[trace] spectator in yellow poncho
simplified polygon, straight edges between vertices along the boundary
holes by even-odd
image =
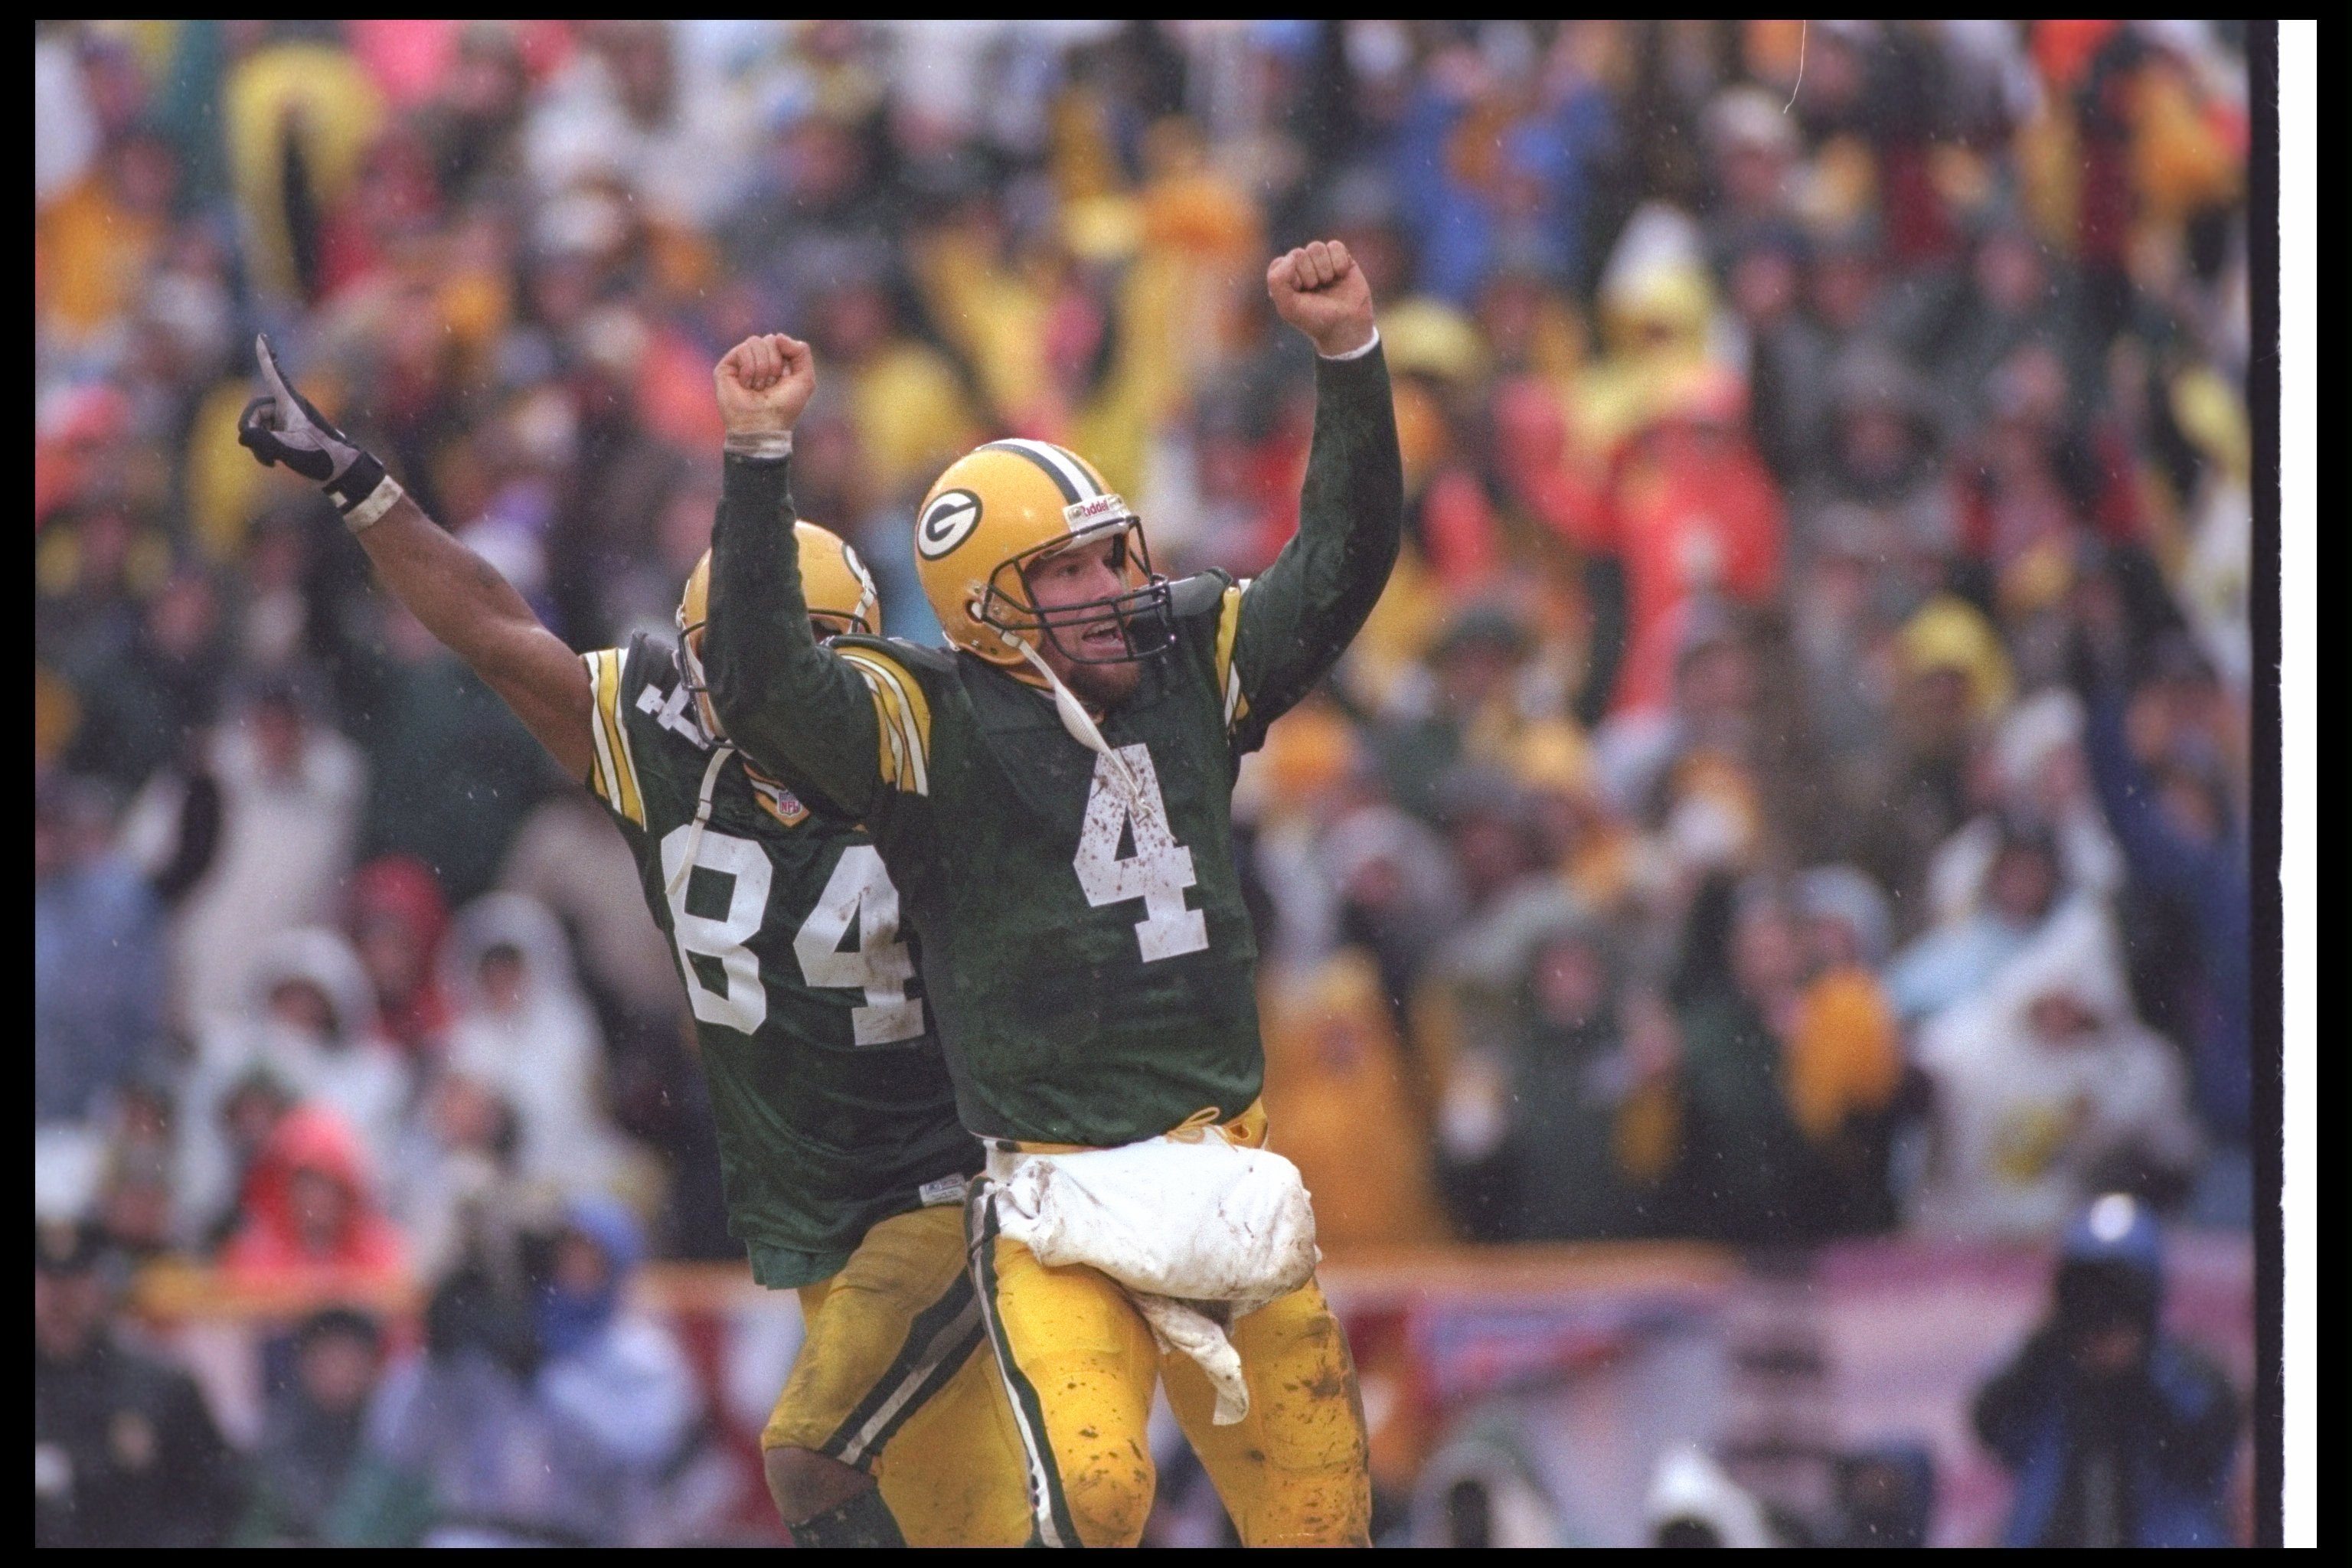
[[[1377,965],[1360,950],[1348,948],[1300,975],[1268,978],[1263,991],[1266,1062],[1265,1095],[1276,1149],[1297,1164],[1315,1200],[1318,1237],[1325,1250],[1441,1240],[1445,1233],[1425,1163],[1426,1126],[1391,1012],[1382,995]]]
[[[356,59],[340,45],[295,36],[263,45],[230,70],[224,87],[224,110],[233,184],[248,240],[247,256],[258,284],[278,297],[302,297],[312,280],[302,276],[301,248],[316,239],[300,232],[299,215],[319,213],[350,188],[383,119],[380,95]]]

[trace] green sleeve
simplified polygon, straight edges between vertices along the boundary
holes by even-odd
[[[803,597],[789,487],[789,459],[755,459],[730,454],[725,458],[723,487],[714,531],[709,622],[703,645],[703,663],[713,705],[730,740],[763,770],[807,782],[846,813],[860,817],[873,807],[883,782],[879,724],[872,691],[856,668],[815,640]]]
[[[1234,735],[1240,751],[1255,749],[1271,721],[1297,703],[1336,662],[1381,597],[1400,549],[1404,508],[1402,468],[1389,378],[1382,350],[1376,347],[1358,360],[1318,362],[1317,412],[1297,531],[1272,564],[1240,595],[1230,671],[1235,681]]]

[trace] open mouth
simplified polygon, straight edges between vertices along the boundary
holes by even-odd
[[[1087,657],[1121,657],[1129,650],[1124,632],[1115,619],[1094,623],[1083,630],[1076,639],[1080,651]]]

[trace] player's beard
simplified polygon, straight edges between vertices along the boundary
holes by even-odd
[[[1095,709],[1107,710],[1118,705],[1133,695],[1140,680],[1140,662],[1132,657],[1114,662],[1078,662],[1047,656],[1056,673],[1076,696]]]
[[[1131,632],[1121,617],[1111,612],[1095,617],[1040,627],[1034,645],[1055,677],[1087,705],[1098,711],[1106,711],[1132,697],[1140,680],[1140,659],[1132,650]]]

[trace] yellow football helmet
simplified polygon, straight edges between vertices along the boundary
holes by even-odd
[[[1060,446],[1030,439],[1005,439],[983,445],[950,465],[932,486],[918,513],[915,542],[918,572],[928,598],[950,643],[992,663],[1019,668],[1023,643],[1043,635],[1075,662],[1114,662],[1162,651],[1174,640],[1167,579],[1153,573],[1139,520],[1090,464]],[[1119,539],[1110,563],[1128,586],[1115,596],[1040,611],[1024,577],[1026,566],[1047,554],[1108,536]],[[1114,660],[1088,658],[1065,644],[1056,633],[1076,630],[1114,618],[1126,635],[1127,652]]]
[[[872,576],[848,542],[821,525],[801,521],[795,524],[803,593],[813,625],[822,638],[851,632],[875,636],[879,630],[878,595]],[[680,658],[685,681],[695,694],[701,721],[708,734],[724,735],[708,695],[699,655],[707,622],[711,555],[706,550],[688,576],[677,613]]]

